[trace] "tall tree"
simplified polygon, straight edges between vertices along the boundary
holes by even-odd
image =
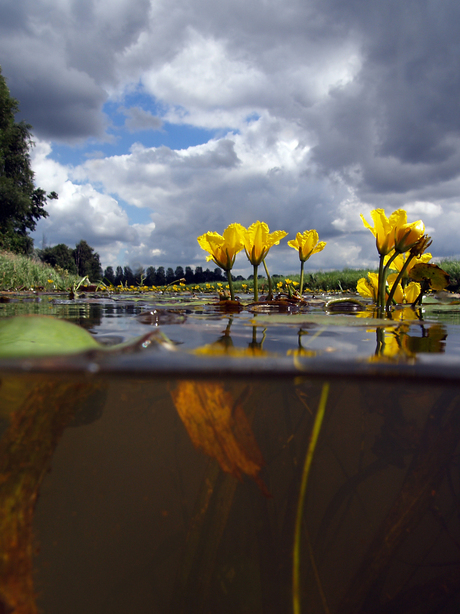
[[[114,284],[117,286],[123,283],[124,282],[124,278],[123,269],[119,264],[116,269]]]
[[[156,275],[156,285],[165,285],[166,281],[166,277],[165,270],[163,266],[159,266],[157,270]]]
[[[28,232],[33,231],[39,219],[48,215],[44,207],[48,199],[53,199],[58,197],[54,191],[47,195],[41,188],[36,188],[34,184],[34,174],[31,167],[30,156],[30,150],[33,145],[31,133],[31,126],[23,121],[15,123],[15,116],[19,109],[18,101],[11,96],[0,68],[0,247],[13,251],[27,254],[32,252],[33,240],[28,236]]]
[[[149,266],[146,271],[146,274],[145,283],[147,286],[151,286],[155,285],[156,281],[156,272],[155,267],[151,266]]]
[[[76,246],[73,252],[73,254],[78,273],[81,277],[88,276],[91,281],[99,281],[102,276],[102,272],[99,254],[95,252],[93,248],[89,246],[87,242],[82,239]]]
[[[109,283],[114,284],[115,280],[115,274],[112,266],[107,266],[104,272],[104,281],[108,281]]]
[[[54,267],[58,266],[72,274],[77,274],[77,270],[73,250],[64,244],[59,244],[53,247],[46,247],[42,250],[37,251],[39,258],[44,262]]]
[[[166,271],[166,283],[169,284],[170,284],[175,281],[175,279],[174,270],[170,267],[168,267]]]
[[[123,270],[123,273],[124,283],[129,286],[133,286],[135,283],[135,278],[132,270],[130,266],[125,266]]]

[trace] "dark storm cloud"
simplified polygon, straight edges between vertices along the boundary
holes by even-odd
[[[149,9],[149,1],[103,3],[95,0],[78,0],[66,3],[56,0],[53,4],[36,1],[13,2],[7,0],[0,5],[0,63],[12,95],[20,101],[21,117],[32,124],[34,132],[38,137],[60,141],[74,141],[94,137],[102,138],[107,124],[101,109],[108,96],[107,90],[116,82],[117,53],[121,53],[135,41],[144,26]]]
[[[354,82],[332,92],[329,100],[313,112],[309,120],[317,125],[318,144],[314,151],[315,160],[327,171],[339,171],[366,192],[405,192],[411,189],[451,179],[458,175],[460,144],[460,114],[457,107],[460,94],[460,47],[457,24],[460,20],[460,4],[452,1],[427,1],[352,3],[332,2],[328,4],[329,18],[339,18],[356,32],[361,43],[362,69]]]

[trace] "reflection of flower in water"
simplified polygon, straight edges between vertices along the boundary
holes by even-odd
[[[252,335],[252,339],[247,348],[235,347],[232,339],[230,335],[230,328],[233,321],[231,317],[223,334],[216,342],[196,348],[193,352],[198,355],[217,356],[227,355],[235,357],[257,357],[274,355],[263,349],[263,345],[266,335],[266,327],[262,332],[262,338],[260,342],[257,341],[257,326],[253,326]]]
[[[435,324],[428,326],[421,326],[422,335],[420,336],[409,334],[410,328],[410,324],[404,323],[396,327],[377,327],[376,331],[377,337],[377,345],[375,355],[369,360],[374,361],[386,360],[395,361],[402,359],[410,359],[415,360],[417,354],[424,353],[442,353],[445,349],[445,341],[447,334],[445,327],[439,324]]]
[[[302,343],[302,337],[309,335],[309,332],[301,328],[298,333],[298,349],[288,350],[287,353],[288,356],[293,356],[294,360],[299,357],[313,357],[317,355],[317,352],[304,347]],[[308,338],[310,342],[322,332],[322,328],[314,335]]]

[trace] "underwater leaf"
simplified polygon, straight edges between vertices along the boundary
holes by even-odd
[[[445,271],[435,264],[427,263],[418,263],[412,267],[409,273],[410,280],[411,279],[418,282],[429,281],[431,289],[439,291],[445,289],[449,284],[449,276]]]
[[[52,456],[64,429],[80,406],[94,394],[102,389],[100,384],[60,377],[44,379],[41,374],[30,378],[18,377],[9,388],[7,395],[10,399],[12,409],[0,442],[0,613],[37,614],[38,610],[35,601],[36,593],[33,583],[33,560],[34,552],[33,517],[40,486],[49,469]],[[1,404],[4,396],[0,396]]]
[[[262,480],[257,476],[263,464],[263,459],[246,416],[239,402],[235,402],[231,394],[225,390],[221,384],[213,382],[198,382],[185,380],[180,382],[175,390],[171,392],[174,403],[181,419],[194,445],[208,455],[216,459],[223,471],[231,474],[239,479],[245,474],[253,478],[258,484],[264,493],[268,494]]]
[[[48,316],[32,315],[28,316],[16,316],[8,318],[0,319],[0,358],[31,358],[56,354],[70,354],[99,348],[101,347],[91,334],[81,327],[67,321]]]

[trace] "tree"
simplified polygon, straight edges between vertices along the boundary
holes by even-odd
[[[123,270],[123,274],[124,282],[127,286],[133,286],[135,282],[135,278],[132,270],[130,266],[125,266]]]
[[[189,284],[193,283],[194,279],[194,273],[191,267],[190,266],[186,266],[185,271],[185,279],[187,284]]]
[[[82,277],[87,276],[89,277],[90,281],[99,281],[102,277],[102,272],[99,254],[95,252],[93,248],[89,246],[87,242],[82,239],[76,246],[73,251],[73,255],[77,269],[78,275]]]
[[[166,282],[166,278],[165,271],[164,267],[160,266],[157,270],[156,275],[156,285],[160,286],[165,285]]]
[[[146,271],[145,285],[150,286],[154,286],[156,282],[156,272],[155,267],[151,266],[149,266]]]
[[[124,280],[123,269],[119,264],[116,269],[115,276],[114,284],[117,286],[121,284],[123,284]]]
[[[203,283],[205,280],[205,276],[203,272],[202,267],[198,266],[195,269],[195,283],[200,284],[198,283]]]
[[[41,260],[53,267],[58,266],[72,274],[77,274],[77,269],[73,253],[73,250],[64,244],[59,244],[53,247],[47,247],[42,250],[38,250],[38,255]]]
[[[184,278],[184,270],[182,266],[177,266],[174,273],[175,280],[179,280]]]
[[[174,270],[170,267],[166,269],[166,283],[169,284],[173,283],[175,280]]]
[[[15,123],[15,116],[19,109],[19,102],[11,97],[0,67],[0,247],[19,253],[30,254],[33,248],[33,240],[27,234],[36,228],[36,224],[39,219],[48,215],[44,207],[48,199],[54,199],[59,197],[54,191],[47,195],[43,189],[34,187],[34,174],[31,168],[30,157],[30,150],[33,145],[31,133],[31,126],[23,121]]]
[[[108,282],[113,285],[115,281],[115,274],[112,266],[109,266],[105,269],[104,274],[104,278],[103,280]]]

